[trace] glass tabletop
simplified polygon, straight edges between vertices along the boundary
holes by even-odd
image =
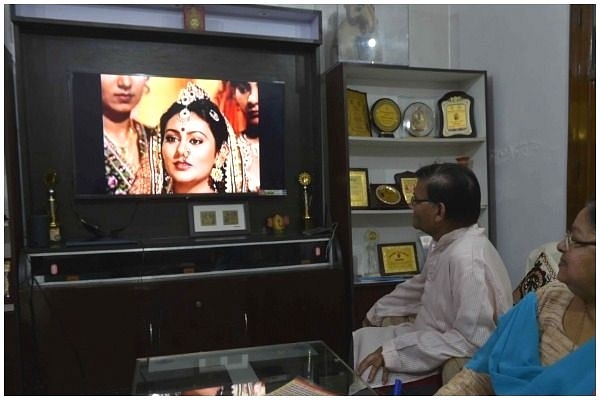
[[[357,395],[376,395],[356,374],[353,370],[322,341],[311,341],[294,343],[215,351],[141,358],[137,358],[132,387],[132,395],[259,395],[272,394],[293,395],[304,394]]]

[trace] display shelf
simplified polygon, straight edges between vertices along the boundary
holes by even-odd
[[[250,240],[243,242],[233,239],[228,241],[195,243],[189,240],[185,241],[148,245],[142,243],[132,246],[97,248],[88,246],[79,248],[56,248],[48,252],[39,251],[27,253],[26,275],[34,279],[36,285],[68,286],[83,286],[133,282],[140,283],[161,280],[195,279],[208,277],[273,272],[300,269],[331,268],[332,253],[331,238],[324,236],[308,238],[284,237],[273,240]]]
[[[482,209],[479,224],[489,229],[489,164],[488,149],[486,71],[432,69],[385,65],[342,62],[332,67],[325,75],[326,85],[330,180],[331,203],[332,217],[341,226],[338,232],[342,256],[351,286],[358,287],[368,286],[376,283],[390,289],[404,277],[393,278],[372,276],[359,279],[366,274],[367,245],[366,238],[370,230],[377,232],[377,244],[415,242],[422,233],[412,227],[412,210],[404,208],[396,209],[376,209],[370,199],[371,209],[351,209],[350,204],[349,169],[366,169],[368,173],[368,184],[383,184],[396,185],[395,174],[407,171],[415,171],[422,166],[438,162],[458,162],[457,157],[468,156],[468,165],[478,178],[482,193]],[[367,110],[369,114],[373,104],[382,98],[389,98],[397,103],[402,113],[413,102],[423,102],[432,109],[434,116],[433,128],[427,136],[413,138],[402,125],[388,137],[379,137],[378,132],[371,128],[371,136],[349,136],[348,121],[351,117],[347,105],[347,88],[365,93]],[[475,136],[442,138],[438,100],[448,93],[461,90],[473,98],[473,117]],[[356,311],[362,312],[371,305],[361,304],[374,299],[364,297],[365,290],[353,290],[354,326],[363,318]],[[424,255],[418,254],[419,264],[423,263]]]

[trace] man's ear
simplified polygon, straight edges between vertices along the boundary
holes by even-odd
[[[441,203],[436,203],[438,208],[438,209],[435,216],[435,220],[436,222],[440,222],[445,220],[446,210],[445,204],[440,202]]]

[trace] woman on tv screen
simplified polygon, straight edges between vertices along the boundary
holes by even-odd
[[[237,175],[243,175],[243,171],[235,172],[230,169],[228,163],[232,148],[229,141],[230,133],[227,122],[217,106],[210,99],[206,92],[191,81],[180,93],[179,97],[162,116],[160,120],[160,130],[162,137],[162,156],[167,184],[165,189],[167,193],[221,193],[235,191],[233,184]]]

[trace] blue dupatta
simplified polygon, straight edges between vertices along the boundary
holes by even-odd
[[[537,298],[534,292],[531,292],[506,314],[499,319],[498,327],[480,350],[475,354],[466,367],[472,370],[489,375],[496,395],[593,395],[595,391],[595,337],[590,340],[568,355],[549,366],[541,366],[539,347],[540,337],[536,310],[537,306]]]

